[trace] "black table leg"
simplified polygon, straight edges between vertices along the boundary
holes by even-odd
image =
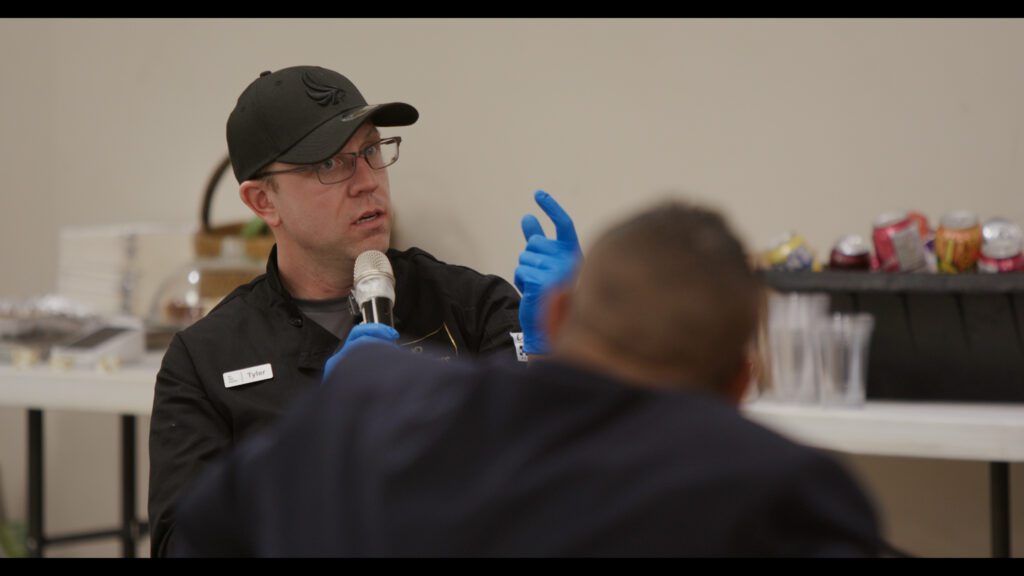
[[[137,491],[136,476],[136,417],[132,415],[121,415],[121,523],[118,529],[64,535],[46,538],[44,527],[44,455],[43,412],[39,409],[28,409],[28,511],[26,552],[29,557],[42,557],[46,546],[52,543],[65,543],[106,538],[118,536],[122,544],[122,557],[135,558],[137,554],[137,544],[141,534],[148,526],[137,521],[136,498]]]
[[[122,558],[136,558],[137,526],[136,512],[136,417],[129,415],[121,415],[121,431],[122,449],[121,453],[122,491],[122,521],[121,526]]]
[[[42,557],[45,541],[43,535],[43,506],[44,502],[43,493],[44,482],[43,449],[43,415],[41,410],[31,408],[28,412],[28,518],[26,550],[29,557]]]
[[[1010,557],[1010,513],[1009,490],[1009,464],[1004,462],[990,462],[990,469],[991,534],[992,538],[992,557]]]

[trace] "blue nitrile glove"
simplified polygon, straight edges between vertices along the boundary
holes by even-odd
[[[393,328],[385,324],[379,323],[365,323],[355,325],[351,330],[343,346],[326,361],[321,382],[325,382],[336,364],[350,351],[357,346],[372,342],[383,342],[393,345],[399,336],[398,332]]]
[[[515,285],[522,294],[519,310],[519,318],[523,333],[524,353],[529,354],[545,354],[549,352],[549,345],[543,325],[545,297],[549,290],[571,279],[582,258],[582,254],[574,225],[571,219],[554,198],[542,190],[535,192],[535,200],[555,225],[557,239],[547,239],[537,218],[529,213],[522,218],[522,228],[527,244],[520,257],[514,276]]]

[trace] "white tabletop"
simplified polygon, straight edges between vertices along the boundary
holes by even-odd
[[[162,357],[162,353],[148,354],[141,362],[123,366],[118,371],[102,372],[95,370],[59,370],[46,365],[38,365],[27,369],[16,368],[9,365],[0,365],[0,406],[63,410],[71,410],[149,416],[152,408],[155,379]]]
[[[748,417],[795,440],[817,447],[855,454],[1012,462],[1024,461],[1024,404],[870,401],[857,408],[832,408],[769,403],[760,401],[746,404],[741,408]]]
[[[751,419],[805,444],[827,449],[857,454],[1015,462],[1024,462],[1024,404],[998,404],[870,401],[860,408],[834,408],[781,404],[759,401],[744,404],[742,410]],[[163,355],[148,354],[141,362],[107,373],[88,370],[58,370],[45,365],[22,369],[0,364],[0,406],[63,410],[74,410],[148,416],[152,407],[155,377]]]

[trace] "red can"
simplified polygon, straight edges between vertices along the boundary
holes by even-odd
[[[978,271],[982,273],[1007,273],[1024,271],[1024,255],[1020,238],[998,238],[985,243],[981,250],[981,255],[977,263]]]
[[[927,240],[930,230],[929,224],[926,216],[919,212],[911,211],[907,214],[909,218],[914,221],[918,228],[920,235],[923,240]]]
[[[873,240],[880,269],[887,272],[910,271],[915,271],[925,267],[924,247],[917,222],[910,218],[906,212],[890,212],[881,214],[874,222]]]
[[[955,211],[946,214],[941,218],[939,227],[936,232],[935,243],[935,253],[939,271],[945,273],[960,273],[973,270],[979,258],[982,245],[982,228],[976,215],[968,211]]]
[[[830,258],[829,267],[832,270],[870,270],[872,265],[870,249],[866,241],[860,235],[845,235],[840,238],[833,247]]]

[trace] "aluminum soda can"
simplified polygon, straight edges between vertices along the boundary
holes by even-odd
[[[1021,250],[1021,240],[999,239],[983,245],[980,258],[977,263],[978,271],[982,273],[1007,273],[1024,271],[1024,254]]]
[[[1004,218],[998,217],[987,219],[982,227],[983,244],[994,240],[1011,238],[1020,240],[1024,240],[1024,234],[1019,226]]]
[[[771,268],[791,271],[812,270],[814,258],[804,238],[794,232],[789,232],[778,237],[771,243],[766,255],[767,263]]]
[[[929,235],[930,229],[929,223],[926,216],[920,212],[914,211],[909,211],[907,215],[914,221],[917,226],[922,239],[926,239]]]
[[[973,270],[979,258],[982,244],[982,228],[976,215],[968,211],[961,210],[947,213],[940,220],[940,225],[936,231],[935,244],[935,252],[939,273],[961,273]]]
[[[918,224],[905,212],[887,212],[882,214],[875,220],[873,228],[873,241],[877,256],[879,269],[887,272],[914,271],[922,269],[925,265],[924,245],[919,230]]]
[[[838,239],[831,252],[829,266],[830,270],[871,270],[871,256],[869,244],[860,235],[844,235]]]
[[[985,222],[982,228],[982,234],[983,242],[977,266],[980,273],[1004,273],[1024,271],[1024,254],[1022,250],[1024,246],[1024,236],[1019,226],[1003,218],[992,218]]]

